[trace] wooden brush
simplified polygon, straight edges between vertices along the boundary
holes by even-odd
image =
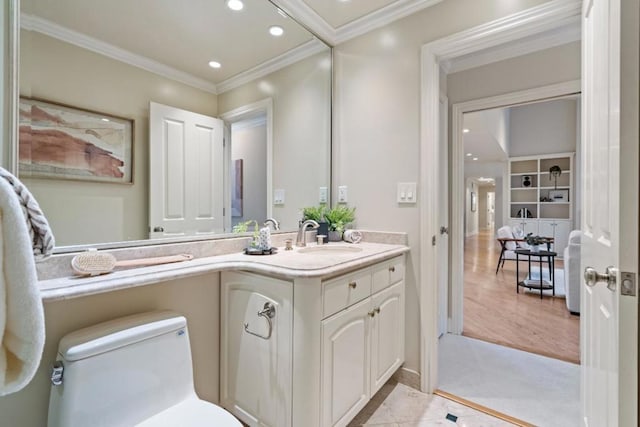
[[[73,269],[78,275],[89,276],[104,274],[112,271],[117,267],[136,267],[165,264],[186,261],[195,258],[190,254],[181,254],[169,256],[147,258],[117,261],[115,257],[111,254],[106,252],[100,252],[91,250],[75,256],[72,260],[71,264]]]

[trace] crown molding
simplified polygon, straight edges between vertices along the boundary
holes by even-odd
[[[217,88],[218,94],[220,94],[233,89],[269,74],[294,63],[308,57],[327,49],[325,44],[316,39],[313,39],[283,54],[269,60],[253,68],[238,74],[228,79],[217,84]]]
[[[436,56],[441,61],[459,57],[514,41],[524,38],[537,35],[554,29],[572,24],[581,13],[581,0],[553,0],[546,3],[458,33],[427,44],[423,46],[423,51]],[[504,32],[503,28],[512,29]]]
[[[334,38],[336,44],[339,44],[366,33],[373,30],[384,26],[421,10],[435,5],[443,1],[441,0],[401,0],[384,7],[360,18],[337,28]]]
[[[271,0],[275,5],[290,15],[328,44],[334,46],[378,28],[416,12],[441,2],[443,0],[400,0],[339,27],[335,28],[328,23],[316,12],[302,0]]]
[[[60,40],[83,48],[156,74],[185,84],[213,94],[217,94],[216,85],[208,81],[143,56],[139,55],[102,41],[59,25],[52,22],[29,14],[21,13],[20,20],[20,28],[30,31],[35,31]]]
[[[573,20],[561,26],[539,34],[534,36],[513,41],[475,53],[442,61],[441,66],[447,74],[462,71],[500,61],[563,45],[581,40],[581,28],[579,16],[575,16]]]

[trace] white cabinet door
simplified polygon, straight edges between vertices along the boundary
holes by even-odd
[[[554,246],[554,250],[558,255],[559,257],[563,257],[564,249],[567,248],[569,235],[572,230],[572,225],[571,221],[556,220],[555,223],[556,224],[555,229],[554,239],[555,241]]]
[[[562,257],[564,249],[565,249],[568,243],[568,239],[571,228],[571,221],[565,220],[540,220],[539,227],[539,235],[541,236],[554,238],[554,244],[551,245],[552,250],[556,252],[558,257]]]
[[[402,281],[372,296],[374,315],[372,319],[371,338],[371,395],[372,397],[401,365],[404,359],[404,282]]]
[[[322,321],[322,394],[321,427],[346,426],[353,417],[368,403],[370,394],[370,319],[372,314],[371,297]]]
[[[513,228],[517,227],[521,229],[525,235],[529,233],[536,235],[538,234],[538,219],[511,219],[508,224]]]
[[[222,272],[221,317],[221,404],[244,422],[253,426],[269,426],[274,427],[291,426],[292,394],[292,283],[251,274],[235,272]],[[271,318],[272,328],[270,335],[269,322],[266,317],[257,314],[265,308],[265,304],[271,304],[275,309],[275,315]]]

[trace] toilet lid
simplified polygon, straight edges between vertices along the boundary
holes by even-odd
[[[213,426],[220,427],[242,427],[242,425],[237,419],[224,409],[211,403],[195,398],[188,399],[166,410],[159,413],[137,425],[139,427],[209,427]]]

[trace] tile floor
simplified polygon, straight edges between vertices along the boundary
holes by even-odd
[[[441,426],[492,427],[512,426],[512,424],[490,416],[478,411],[436,395],[425,394],[392,379],[384,385],[369,403],[354,419],[348,427],[372,426],[379,427],[422,427]],[[452,422],[446,418],[449,413],[458,419]]]

